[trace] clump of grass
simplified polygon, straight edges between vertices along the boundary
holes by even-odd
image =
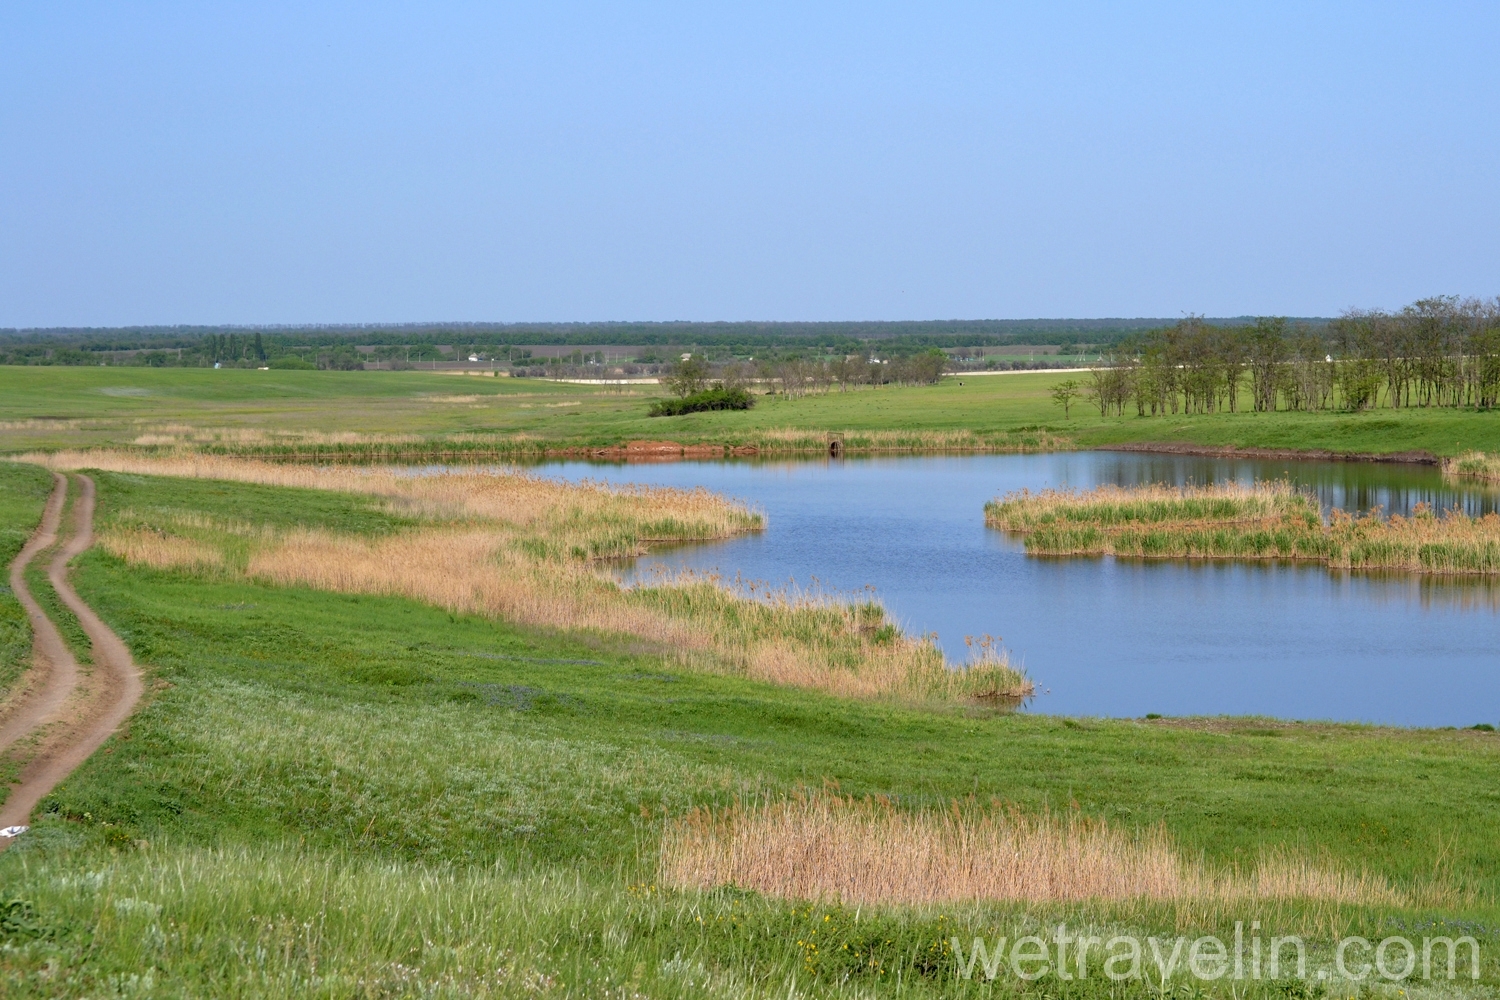
[[[1439,513],[1419,504],[1411,517],[1381,517],[1377,511],[1357,516],[1336,510],[1325,524],[1312,497],[1294,492],[1286,482],[1177,488],[1157,485],[1129,488],[1108,486],[1086,491],[1015,492],[985,505],[988,524],[1024,535],[1028,554],[1057,556],[1110,555],[1144,558],[1187,558],[1314,561],[1337,569],[1390,570],[1423,574],[1500,574],[1500,515],[1468,516],[1456,509]]]
[[[1075,525],[1104,528],[1150,525],[1214,524],[1254,522],[1285,522],[1311,528],[1321,523],[1316,500],[1293,490],[1289,483],[1280,481],[1249,486],[1235,483],[1204,486],[1174,487],[1156,484],[1129,488],[1107,485],[1085,491],[1055,490],[1013,492],[985,505],[986,523],[1012,531],[1031,531]]]
[[[1487,575],[1500,574],[1500,516],[1493,512],[1479,517],[1469,517],[1457,508],[1437,513],[1427,504],[1418,504],[1410,518],[1394,515],[1384,520],[1374,513],[1356,517],[1335,510],[1327,531],[1332,541],[1328,563],[1336,568],[1405,570],[1413,573]]]
[[[712,634],[715,644],[750,676],[790,686],[825,690],[847,697],[876,697],[893,690],[917,701],[955,702],[1005,708],[1014,707],[1035,693],[1031,682],[999,649],[989,649],[955,670],[931,641],[907,636],[888,616],[880,602],[868,599],[853,601],[833,595],[783,589],[746,592],[711,576],[683,572],[649,586],[630,588],[625,595],[634,606],[659,610],[674,619],[695,622],[695,632]],[[810,671],[806,650],[816,651],[815,668]]]
[[[1500,480],[1500,455],[1488,454],[1482,451],[1469,451],[1458,456],[1444,459],[1442,463],[1442,471],[1446,476],[1487,480]]]
[[[176,567],[218,566],[223,564],[224,556],[219,548],[188,538],[170,534],[161,529],[118,527],[100,537],[100,543],[104,549],[132,563],[148,565],[160,569]]]
[[[927,904],[969,901],[1051,902],[1315,899],[1348,904],[1398,904],[1402,897],[1379,878],[1322,868],[1294,858],[1267,856],[1251,871],[1214,871],[1179,854],[1162,827],[1132,834],[1097,819],[964,807],[955,801],[946,811],[903,811],[889,801],[813,793],[755,806],[695,810],[665,830],[660,853],[660,877],[665,885],[702,888],[732,885],[792,899],[835,900],[844,904]]]
[[[531,625],[629,635],[662,648],[685,666],[740,674],[762,680],[853,697],[882,697],[1011,707],[1032,694],[1030,682],[1001,656],[953,670],[934,643],[902,634],[876,602],[853,603],[811,594],[746,595],[712,578],[685,577],[626,589],[601,567],[605,560],[641,554],[651,543],[710,540],[761,528],[763,515],[707,491],[565,483],[511,471],[456,470],[417,476],[393,468],[311,467],[212,456],[153,456],[92,451],[51,456],[50,466],[224,480],[378,495],[402,515],[419,519],[418,526],[384,537],[301,529],[260,530],[251,525],[207,523],[130,511],[100,534],[106,550],[137,564],[217,571],[283,585],[414,598],[455,612],[488,615]]]

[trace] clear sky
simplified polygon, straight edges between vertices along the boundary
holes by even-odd
[[[663,3],[80,3],[11,1],[0,6],[0,326],[445,320],[856,319],[1332,314],[1351,306],[1398,306],[1425,294],[1500,294],[1500,6],[1493,3],[977,4]]]

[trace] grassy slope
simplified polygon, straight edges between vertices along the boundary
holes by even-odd
[[[157,683],[124,739],[117,739],[52,796],[29,845],[0,857],[0,882],[28,902],[37,933],[0,958],[6,996],[78,994],[148,968],[159,995],[212,992],[258,968],[247,995],[299,995],[295,978],[342,968],[376,994],[448,981],[456,993],[520,993],[546,976],[585,995],[627,985],[651,995],[743,994],[752,981],[785,996],[787,977],[830,988],[843,967],[795,945],[817,927],[895,960],[940,942],[960,917],[911,912],[853,922],[838,908],[798,908],[739,896],[683,897],[650,889],[654,838],[662,818],[694,804],[835,781],[845,790],[933,803],[968,794],[1111,817],[1124,825],[1164,824],[1186,846],[1222,863],[1279,846],[1382,872],[1408,886],[1442,874],[1480,894],[1466,915],[1494,928],[1500,852],[1491,834],[1500,812],[1494,780],[1500,741],[1494,734],[1228,722],[1198,725],[1019,717],[972,718],[853,703],[726,678],[676,674],[601,637],[550,635],[448,614],[410,602],[281,589],[136,570],[96,552],[82,560],[79,589],[130,643]],[[99,475],[101,519],[124,507],[187,507],[225,516],[381,532],[397,526],[358,498]],[[1128,919],[1163,928],[1215,925],[1232,916],[1136,911]],[[960,933],[1015,926],[1016,910],[961,908]],[[1429,919],[1426,914],[1345,913],[1355,926]],[[1290,908],[1280,916],[1322,930],[1333,916]],[[883,976],[862,965],[853,985],[879,990]],[[1046,980],[1037,987],[1053,996],[1082,989]]]
[[[661,392],[656,386],[631,386],[628,394],[592,386],[413,372],[312,372],[0,367],[0,421],[38,420],[6,430],[4,450],[131,442],[147,427],[175,424],[211,427],[436,434],[462,432],[526,434],[561,443],[609,444],[639,438],[721,441],[751,440],[757,431],[788,427],[818,430],[946,430],[1003,431],[1041,426],[1074,437],[1082,447],[1144,441],[1193,443],[1203,445],[1378,452],[1424,449],[1446,456],[1470,449],[1500,451],[1500,414],[1444,410],[1331,413],[1224,414],[1151,418],[1098,416],[1079,403],[1066,421],[1047,393],[1065,374],[1049,373],[954,377],[935,387],[891,387],[784,401],[763,398],[754,410],[651,419],[644,416],[648,400]]]

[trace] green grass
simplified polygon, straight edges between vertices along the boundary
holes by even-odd
[[[0,696],[7,692],[29,663],[32,640],[30,624],[23,609],[11,591],[8,581],[9,566],[32,533],[40,518],[52,485],[52,475],[37,467],[0,465],[0,566],[4,567],[5,576],[0,578]]]
[[[176,369],[0,367],[0,421],[8,421],[4,450],[126,444],[162,427],[235,428],[243,431],[342,432],[414,435],[422,440],[472,434],[510,438],[519,435],[556,447],[612,445],[635,439],[668,439],[684,443],[753,443],[772,430],[903,432],[919,445],[919,434],[965,432],[1004,439],[1045,429],[1086,448],[1147,441],[1212,446],[1373,453],[1424,449],[1443,456],[1473,450],[1500,451],[1500,414],[1448,409],[1379,410],[1361,413],[1222,413],[1188,416],[1102,418],[1080,403],[1066,421],[1047,393],[1068,372],[957,376],[932,387],[887,387],[791,399],[759,397],[756,408],[650,419],[647,406],[664,392],[657,386],[631,386],[626,390],[540,381],[412,372],[320,372]]]
[[[55,625],[79,664],[91,664],[91,644],[77,617],[61,601],[47,576],[46,567],[51,558],[52,552],[44,553],[27,568],[25,575],[27,585],[38,604]]]
[[[77,587],[147,665],[150,695],[125,731],[45,801],[35,831],[0,859],[7,913],[0,950],[0,992],[7,996],[247,996],[724,995],[884,995],[901,989],[920,995],[984,995],[984,984],[955,982],[942,951],[945,938],[1034,930],[1056,919],[1161,931],[1220,930],[1239,917],[1324,939],[1336,928],[1379,934],[1432,921],[1458,921],[1486,942],[1486,983],[1495,984],[1500,928],[1498,737],[1492,733],[1226,720],[1144,722],[943,713],[841,700],[726,677],[679,672],[609,636],[547,633],[389,598],[359,597],[136,569],[95,550],[80,561]],[[1080,810],[1129,828],[1162,824],[1186,851],[1218,864],[1245,863],[1274,848],[1381,873],[1406,888],[1441,881],[1471,895],[1448,910],[1377,911],[1283,903],[1237,912],[1220,907],[961,907],[852,913],[837,907],[792,905],[741,892],[673,893],[654,887],[655,842],[664,820],[693,807],[829,784],[919,807],[970,795],[1033,809]],[[98,474],[100,521],[146,506],[379,534],[396,524],[358,497]],[[1026,989],[1037,996],[1103,996],[1107,981],[1072,984],[1049,978]],[[6,507],[7,526],[20,530],[35,508]],[[0,483],[32,473],[0,465]],[[1157,995],[1138,985],[1113,996]]]
[[[110,502],[107,508],[101,503],[96,512],[96,530],[119,519],[124,511],[148,518],[152,515],[208,513],[214,518],[282,530],[303,528],[380,537],[427,522],[392,511],[390,503],[381,497],[304,489],[291,489],[218,480],[157,477],[114,473],[104,475],[110,486]]]

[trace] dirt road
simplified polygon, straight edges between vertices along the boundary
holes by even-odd
[[[45,614],[26,585],[25,569],[36,556],[55,545],[69,484],[66,476],[57,475],[41,524],[11,566],[10,586],[31,620],[34,637],[34,665],[22,681],[19,695],[7,706],[0,720],[0,752],[26,753],[26,763],[0,809],[0,829],[26,825],[37,802],[88,758],[127,718],[142,694],[142,680],[127,647],[78,596],[67,579],[69,562],[91,546],[95,491],[93,480],[80,474],[74,477],[80,491],[70,516],[70,534],[49,563],[48,579],[62,604],[74,615],[91,643],[91,667],[82,668],[54,623]],[[0,838],[0,850],[11,842],[11,838]]]

